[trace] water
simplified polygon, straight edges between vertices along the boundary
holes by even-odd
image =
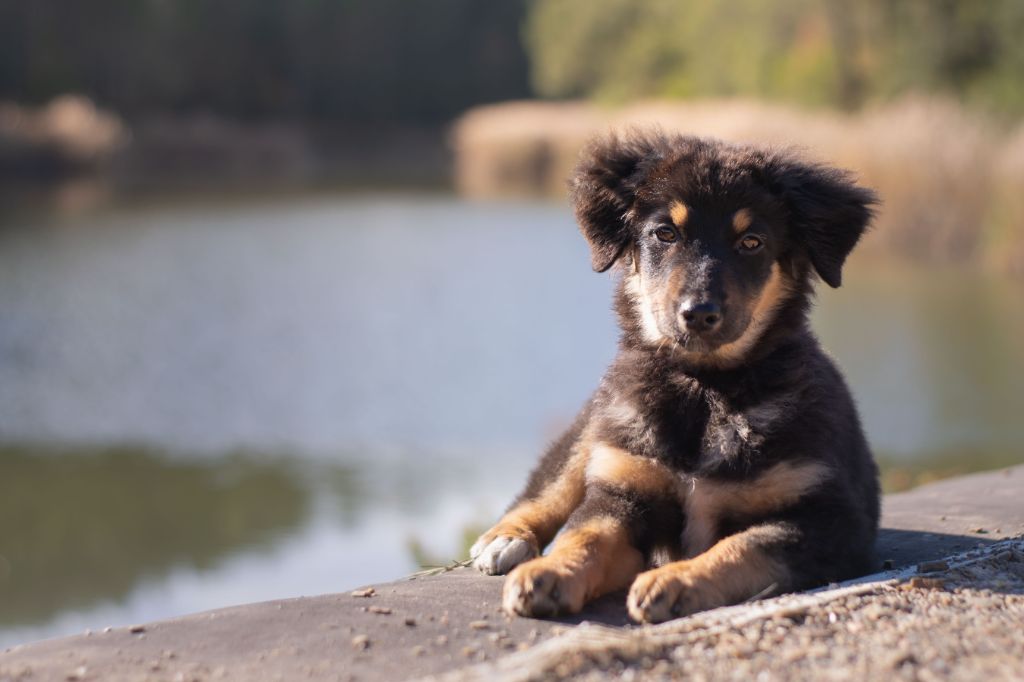
[[[371,195],[109,209],[89,214],[7,217],[0,233],[0,646],[250,601],[337,591],[408,574],[421,562],[443,562],[462,554],[466,537],[493,519],[515,492],[541,446],[569,421],[614,353],[616,332],[609,302],[612,280],[591,272],[585,247],[563,205],[536,203],[471,203],[440,196]],[[1024,309],[1021,284],[953,271],[917,270],[855,261],[841,290],[822,292],[815,326],[849,377],[873,445],[890,469],[958,471],[1024,460],[1024,428],[1019,413],[1024,386]]]

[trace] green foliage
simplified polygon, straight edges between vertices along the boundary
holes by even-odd
[[[613,0],[502,0],[493,3],[470,0],[93,0],[0,0],[0,98],[37,103],[67,92],[79,92],[128,117],[155,113],[210,112],[237,118],[302,118],[344,123],[439,123],[475,104],[529,96],[527,53],[531,64],[534,93],[548,97],[592,97],[612,102],[644,97],[748,96],[850,108],[910,91],[945,92],[990,109],[1024,114],[1024,3],[1016,0]]]
[[[866,0],[856,3],[839,0],[793,0],[784,3],[754,0],[534,0],[528,16],[525,37],[532,63],[534,88],[547,98],[588,96],[613,101],[642,97],[750,96],[848,108],[909,91],[944,91],[995,110],[1024,113],[1024,43],[1018,39],[1024,30],[1024,4],[1016,0]]]
[[[340,122],[431,123],[448,119],[472,104],[527,95],[526,62],[518,37],[526,0],[479,2],[475,0],[221,0],[91,0],[82,3],[63,0],[0,0],[0,97],[36,103],[66,92],[80,92],[129,117],[157,112],[211,112],[239,118],[304,117]]]

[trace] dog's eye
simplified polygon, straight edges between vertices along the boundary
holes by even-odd
[[[661,227],[654,231],[654,234],[660,241],[668,243],[676,241],[677,237],[676,231],[668,227]]]
[[[741,251],[745,253],[752,253],[761,249],[763,245],[763,239],[755,235],[747,235],[739,239],[738,246]]]

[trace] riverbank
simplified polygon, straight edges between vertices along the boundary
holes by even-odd
[[[80,95],[64,95],[36,108],[0,100],[0,198],[12,201],[25,195],[68,192],[68,187],[90,187],[89,192],[126,195],[180,193],[223,193],[326,186],[354,188],[377,187],[450,187],[451,166],[442,125],[380,124],[346,125],[289,118],[258,122],[232,119],[208,113],[151,115],[127,120]]]
[[[117,628],[16,647],[0,653],[0,680],[181,680],[246,679],[391,680],[443,674],[453,679],[528,679],[569,674],[591,675],[641,670],[661,676],[718,676],[747,680],[763,672],[774,678],[863,678],[884,673],[910,679],[1014,679],[1024,658],[1024,635],[1007,623],[1019,622],[1024,604],[1024,510],[1018,501],[1024,466],[939,482],[885,498],[878,556],[894,569],[847,586],[716,610],[658,627],[627,626],[620,594],[599,601],[577,617],[553,621],[506,618],[499,610],[501,580],[463,569],[336,594],[242,606],[126,628]]]
[[[877,189],[882,199],[875,226],[863,247],[927,263],[964,263],[991,270],[1024,274],[1024,201],[1018,189],[1024,185],[1024,126],[989,119],[950,100],[915,97],[849,114],[828,110],[809,110],[757,101],[721,100],[678,102],[646,102],[614,109],[587,102],[514,102],[473,108],[456,122],[452,133],[456,186],[465,197],[562,196],[580,148],[590,136],[609,130],[656,126],[666,131],[716,137],[735,142],[800,148],[809,157],[853,170],[864,183]]]

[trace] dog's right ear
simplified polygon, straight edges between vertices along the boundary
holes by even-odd
[[[633,134],[623,137],[613,134],[594,140],[585,147],[571,181],[571,196],[577,221],[590,246],[593,269],[598,272],[605,272],[619,257],[633,238],[629,213],[634,204],[635,192],[654,163],[662,158],[667,144],[663,134]]]

